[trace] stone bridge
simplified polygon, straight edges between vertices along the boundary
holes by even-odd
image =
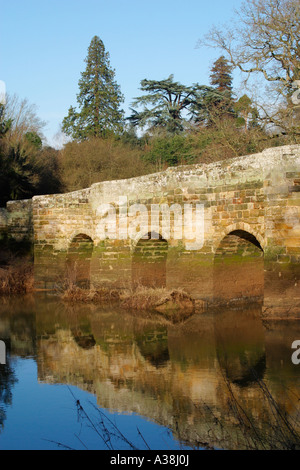
[[[86,189],[70,193],[34,197],[31,201],[9,202],[0,214],[0,228],[16,239],[31,237],[34,241],[34,261],[36,289],[52,290],[67,277],[80,286],[86,287],[90,285],[123,288],[136,284],[185,290],[195,298],[207,301],[247,298],[266,299],[300,299],[300,145],[268,149],[260,153],[214,163],[174,167],[158,173],[135,178],[97,183]],[[179,220],[185,221],[184,211],[187,206],[193,209],[190,221],[195,231],[197,216],[196,208],[203,208],[202,238],[197,246],[194,232],[180,231]],[[130,208],[138,203],[148,210],[134,213]],[[164,216],[163,208],[169,207],[169,219]],[[166,220],[170,220],[170,231],[166,230]],[[132,227],[129,235],[128,224]],[[134,206],[135,210],[142,206]]]

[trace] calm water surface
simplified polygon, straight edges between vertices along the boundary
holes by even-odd
[[[173,449],[200,449],[209,446],[232,449],[277,447],[283,448],[295,438],[299,428],[300,365],[294,365],[291,360],[293,340],[300,339],[300,321],[262,322],[260,305],[254,305],[238,309],[221,309],[193,316],[183,323],[174,325],[158,319],[146,319],[117,308],[88,305],[67,306],[52,297],[32,297],[23,299],[0,300],[0,337],[7,345],[7,364],[0,366],[0,449],[53,449],[69,447],[73,449]]]

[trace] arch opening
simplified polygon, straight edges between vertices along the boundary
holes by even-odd
[[[238,300],[249,300],[262,301],[264,290],[264,252],[257,238],[252,234],[243,230],[234,230],[224,237],[216,250],[214,258],[214,271],[213,275],[214,281],[214,299],[217,301],[224,301],[226,302]]]
[[[67,278],[70,283],[84,289],[90,289],[90,269],[91,259],[93,251],[94,246],[93,241],[90,237],[85,234],[77,234],[72,240],[69,247],[67,257],[66,264]]]
[[[168,248],[168,242],[159,234],[154,234],[149,232],[146,237],[140,239],[137,244],[134,251],[132,261],[132,283],[133,287],[141,286],[157,288],[162,288],[166,287],[166,268]]]

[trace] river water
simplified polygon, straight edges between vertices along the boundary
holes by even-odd
[[[292,342],[300,338],[300,321],[261,321],[261,305],[255,304],[233,309],[226,308],[212,309],[176,324],[144,312],[128,312],[113,305],[65,304],[53,296],[37,295],[23,298],[0,299],[0,338],[6,345],[6,364],[0,364],[0,449],[158,449],[201,449],[210,448],[237,449],[292,448],[299,443],[300,404],[300,366],[292,363]]]

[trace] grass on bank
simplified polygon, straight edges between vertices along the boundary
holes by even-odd
[[[169,290],[165,288],[153,287],[148,287],[140,285],[130,288],[114,289],[103,287],[92,287],[89,289],[84,289],[77,286],[68,279],[63,286],[58,288],[59,295],[63,301],[71,303],[85,302],[98,303],[116,302],[121,307],[128,310],[139,311],[154,311],[173,321],[180,321],[185,319],[193,313],[195,309],[194,301],[189,295],[182,290]]]

